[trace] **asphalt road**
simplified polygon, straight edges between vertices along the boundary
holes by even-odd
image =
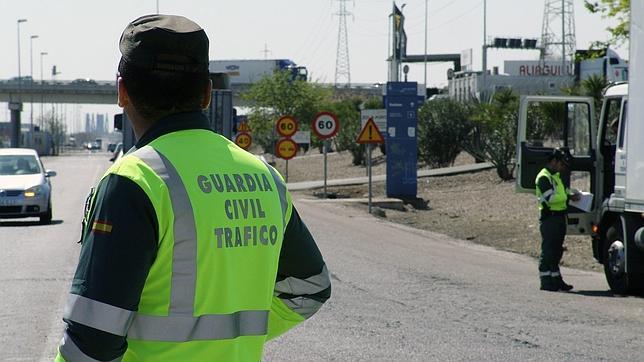
[[[644,344],[644,299],[636,297],[615,297],[610,295],[602,274],[563,269],[566,280],[576,286],[576,293],[553,293],[539,291],[535,260],[435,234],[389,223],[345,206],[296,199],[296,205],[317,240],[333,276],[333,297],[316,316],[287,334],[267,344],[264,361],[397,361],[470,360],[525,361],[596,360],[639,361]],[[58,172],[54,180],[54,225],[43,226],[27,221],[0,221],[0,292],[0,361],[29,361],[52,360],[61,335],[61,314],[79,250],[78,240],[83,202],[90,186],[109,165],[106,155],[77,155],[45,159],[45,166]]]

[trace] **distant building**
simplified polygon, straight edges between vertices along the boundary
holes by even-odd
[[[502,89],[512,89],[516,94],[525,95],[532,95],[536,94],[551,95],[562,94],[561,89],[574,85],[574,76],[547,76],[535,78],[530,78],[519,76],[489,74],[485,77],[484,86],[481,72],[455,72],[453,78],[449,82],[448,86],[450,98],[460,101],[466,101],[474,99],[480,99],[482,93],[492,94]]]
[[[510,60],[504,62],[504,74],[499,74],[498,67],[494,67],[484,78],[481,71],[463,71],[448,74],[448,84],[449,94],[452,99],[463,101],[475,99],[484,99],[502,89],[510,89],[519,95],[554,95],[561,94],[563,88],[570,87],[594,75],[604,76],[608,82],[626,81],[628,77],[628,62],[622,59],[612,50],[608,49],[599,54],[598,58],[581,59],[574,63],[567,62],[563,64],[560,60],[541,61],[537,60]],[[577,51],[581,55],[588,55],[584,51]]]
[[[100,134],[101,133],[105,133],[104,120],[104,115],[100,114],[97,114],[96,117],[96,123],[95,132]]]

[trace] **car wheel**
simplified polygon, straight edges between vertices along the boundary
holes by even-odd
[[[50,224],[52,220],[52,209],[51,202],[52,201],[48,202],[47,211],[44,213],[40,215],[40,224],[46,225],[44,224]]]

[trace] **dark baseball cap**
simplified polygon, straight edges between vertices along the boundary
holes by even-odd
[[[171,15],[146,15],[134,20],[126,27],[121,36],[119,46],[122,57],[126,62],[142,68],[174,72],[186,72],[195,73],[208,71],[209,55],[209,40],[204,30],[197,24],[191,20],[181,16]]]
[[[555,148],[552,153],[550,159],[555,159],[561,161],[566,167],[570,167],[570,165],[572,161],[572,157],[570,153],[568,148],[564,147],[559,147],[561,148]]]

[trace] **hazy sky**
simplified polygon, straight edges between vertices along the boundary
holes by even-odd
[[[128,22],[142,15],[156,12],[157,0],[111,0],[107,1],[85,0],[0,0],[0,33],[2,48],[0,59],[0,79],[7,79],[18,74],[17,19],[24,18],[29,21],[20,25],[21,75],[30,75],[30,35],[39,35],[33,42],[33,73],[35,79],[40,79],[40,52],[47,52],[43,62],[45,79],[51,79],[51,67],[54,63],[60,72],[58,79],[92,78],[98,80],[113,80],[119,57],[118,38]],[[160,13],[179,14],[193,19],[205,29],[211,41],[210,59],[261,59],[266,44],[269,58],[287,58],[307,67],[314,80],[334,82],[337,42],[339,2],[330,0],[226,0],[158,0]],[[353,17],[348,19],[351,83],[383,82],[387,80],[388,18],[392,5],[391,0],[357,0],[346,4]],[[463,49],[473,48],[474,68],[480,70],[483,21],[483,0],[429,0],[428,53],[460,53]],[[487,0],[487,36],[540,37],[545,0]],[[593,40],[606,40],[609,22],[584,10],[582,0],[575,0],[575,13],[577,48],[586,48]],[[397,1],[399,5],[406,3],[404,10],[408,40],[408,54],[422,54],[424,49],[425,0]],[[503,51],[491,49],[487,65],[502,67],[504,59],[537,59],[538,51],[507,50]],[[429,86],[443,86],[447,84],[446,73],[450,63],[428,65]],[[408,79],[423,82],[423,65],[413,65]],[[618,50],[623,57],[625,51]]]

